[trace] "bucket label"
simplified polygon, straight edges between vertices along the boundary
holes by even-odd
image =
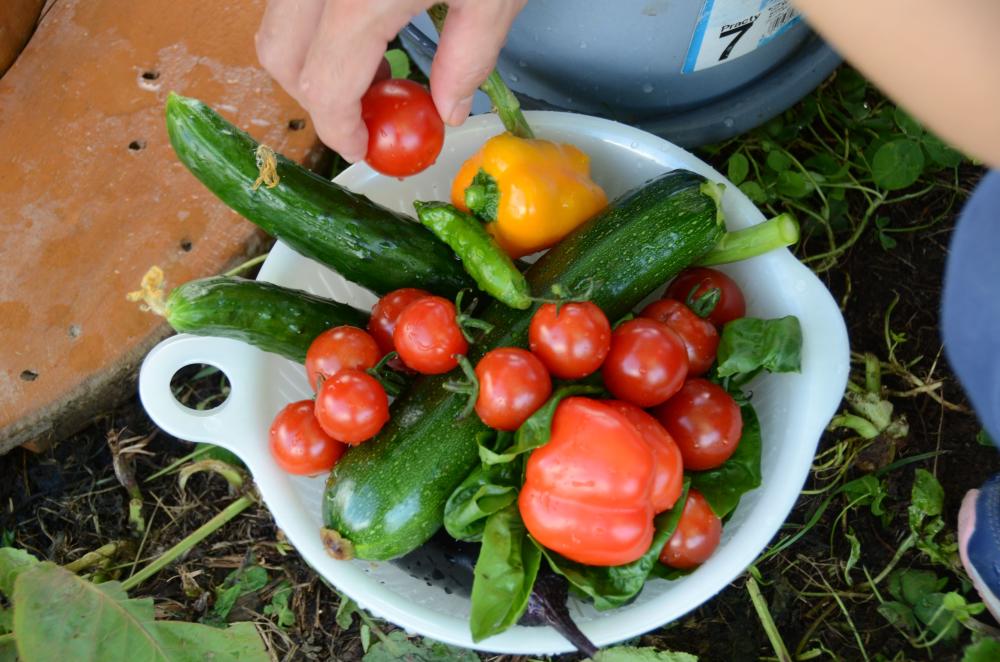
[[[785,31],[801,20],[801,16],[792,5],[790,0],[705,0],[682,70],[685,74],[716,66],[751,52]]]

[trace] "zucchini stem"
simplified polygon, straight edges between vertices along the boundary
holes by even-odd
[[[702,266],[710,266],[744,260],[780,248],[790,246],[799,240],[799,225],[791,214],[783,213],[762,223],[741,230],[725,233],[717,244],[696,263]]]
[[[490,99],[497,114],[500,118],[506,130],[517,137],[528,139],[535,138],[534,134],[522,112],[517,98],[503,80],[495,68],[483,83],[480,88]],[[447,3],[437,3],[427,11],[440,36],[443,29],[448,10]]]

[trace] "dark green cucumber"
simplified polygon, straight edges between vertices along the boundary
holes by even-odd
[[[299,362],[304,362],[307,350],[313,339],[325,330],[335,326],[348,325],[364,328],[368,321],[368,314],[348,305],[316,296],[303,291],[283,287],[267,282],[233,277],[219,276],[190,281],[174,289],[166,299],[166,318],[173,328],[179,332],[236,339]]]
[[[342,550],[360,558],[380,560],[401,556],[426,541],[441,526],[444,506],[452,491],[478,462],[476,437],[488,429],[474,416],[455,421],[467,397],[441,388],[448,376],[423,377],[393,404],[390,420],[377,437],[347,453],[335,467],[328,480],[323,509],[325,524],[347,541]],[[717,202],[718,186],[689,171],[671,171],[624,195],[606,210],[567,237],[525,272],[534,297],[550,295],[552,285],[559,284],[568,291],[586,279],[593,279],[592,299],[613,320],[632,310],[648,294],[711,249],[724,233]],[[489,349],[500,346],[526,346],[528,327],[535,308],[519,311],[493,301],[477,316],[495,326],[470,350],[469,359],[474,363]]]
[[[419,223],[339,186],[277,154],[278,185],[271,189],[263,185],[253,190],[259,173],[255,154],[259,143],[199,101],[171,93],[166,104],[166,122],[171,143],[180,161],[210,190],[232,209],[302,254],[333,268],[346,278],[381,295],[400,287],[418,287],[449,297],[461,289],[475,285],[451,250]]]

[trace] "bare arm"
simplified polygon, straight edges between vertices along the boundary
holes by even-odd
[[[992,167],[1000,167],[1000,1],[990,0],[793,0],[811,25],[849,61],[896,101],[942,138]]]

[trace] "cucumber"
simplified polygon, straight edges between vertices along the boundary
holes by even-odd
[[[190,281],[172,290],[166,300],[165,318],[179,332],[236,339],[304,364],[308,348],[317,335],[331,327],[349,325],[364,328],[368,321],[368,314],[345,304],[267,282],[233,277],[219,276]]]
[[[226,204],[270,234],[282,240],[299,253],[331,267],[348,279],[381,295],[402,287],[419,287],[449,297],[474,284],[452,252],[428,230],[406,216],[376,204],[364,196],[353,193],[277,154],[278,185],[271,189],[263,185],[253,190],[259,173],[255,154],[259,143],[223,118],[202,102],[171,93],[166,104],[166,121],[170,141],[180,161],[210,190]]]
[[[323,514],[326,527],[337,533],[339,555],[383,561],[407,553],[424,542],[441,526],[445,502],[453,490],[478,462],[477,436],[489,430],[475,415],[456,421],[467,397],[441,388],[448,376],[422,377],[393,405],[390,420],[377,437],[345,454],[330,474],[324,495]],[[608,209],[576,230],[525,272],[533,297],[548,295],[554,283],[568,290],[590,277],[593,284],[591,298],[613,321],[630,311],[648,294],[711,249],[725,232],[717,201],[720,187],[691,172],[675,170],[652,180],[613,203]],[[528,310],[517,310],[492,301],[479,317],[495,326],[468,353],[473,364],[488,350],[500,346],[526,346],[528,326],[537,304]]]

